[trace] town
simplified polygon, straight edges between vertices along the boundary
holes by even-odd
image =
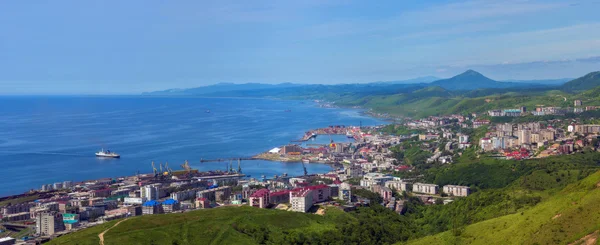
[[[284,173],[274,177],[248,178],[243,172],[241,159],[231,160],[226,170],[203,172],[191,168],[187,161],[179,166],[183,170],[173,170],[168,165],[149,163],[152,173],[79,182],[67,181],[46,184],[30,192],[0,199],[2,224],[0,244],[34,244],[109,221],[133,216],[183,212],[192,210],[246,205],[258,208],[286,210],[321,215],[329,208],[336,208],[347,212],[377,202],[401,215],[406,211],[405,202],[408,197],[417,197],[426,205],[445,205],[472,194],[474,188],[455,183],[439,186],[422,178],[422,171],[437,165],[452,164],[465,154],[475,154],[479,157],[485,157],[517,160],[552,156],[597,149],[600,125],[578,117],[517,122],[511,121],[493,122],[499,116],[495,110],[485,115],[470,114],[464,115],[433,116],[421,119],[405,119],[400,123],[372,127],[338,125],[307,131],[301,139],[260,154],[256,158],[305,164],[331,164],[333,170],[328,173],[309,173],[304,166],[304,175],[291,177]],[[503,117],[526,117],[526,108],[500,111]],[[319,144],[310,142],[324,136],[326,143]],[[336,141],[331,136],[348,139]],[[574,104],[581,106],[580,100]],[[528,116],[538,116],[533,112]]]

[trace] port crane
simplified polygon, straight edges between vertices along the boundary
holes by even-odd
[[[158,171],[156,167],[155,166],[154,161],[152,161],[152,166],[155,179],[156,178],[158,177]]]
[[[172,174],[172,168],[171,170],[168,166],[168,162],[166,162],[165,165],[165,171],[163,172],[163,176],[171,176]]]
[[[309,175],[307,173],[307,169],[304,162],[302,160],[301,164],[302,163],[304,173],[304,177],[305,176]]]

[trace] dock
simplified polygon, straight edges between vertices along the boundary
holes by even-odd
[[[243,160],[261,160],[253,157],[236,157],[234,158],[227,158],[209,159],[201,159],[200,161],[201,163],[208,162],[221,162]]]

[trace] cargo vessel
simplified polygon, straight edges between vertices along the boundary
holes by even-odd
[[[95,152],[96,157],[111,158],[120,158],[120,155],[116,153],[112,152],[109,151],[111,150],[107,150],[101,149],[102,150],[96,153]]]

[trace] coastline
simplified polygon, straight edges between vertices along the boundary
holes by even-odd
[[[20,144],[6,148],[6,152],[20,152],[18,153],[0,153],[11,164],[7,171],[20,171],[23,161],[32,169],[27,175],[36,181],[26,183],[23,177],[18,175],[4,180],[8,184],[0,196],[12,196],[40,189],[40,186],[65,181],[79,182],[107,178],[118,178],[138,172],[143,173],[153,172],[149,163],[153,160],[157,163],[168,161],[172,167],[179,169],[179,163],[189,160],[192,167],[202,171],[225,169],[224,163],[199,163],[200,158],[211,159],[259,156],[275,146],[287,144],[308,129],[326,126],[337,123],[357,126],[360,120],[366,125],[379,125],[385,122],[376,118],[361,118],[357,109],[338,108],[329,111],[320,107],[311,100],[306,100],[302,103],[285,100],[275,103],[273,98],[251,99],[252,103],[248,109],[231,107],[236,101],[211,98],[191,101],[201,106],[192,104],[177,110],[168,110],[174,106],[181,107],[180,100],[156,98],[142,98],[138,96],[95,96],[90,103],[108,105],[108,109],[95,119],[81,114],[71,114],[70,104],[81,106],[82,97],[75,96],[55,97],[42,97],[50,99],[44,102],[55,112],[65,116],[54,121],[56,125],[54,133],[61,135],[63,125],[73,128],[80,128],[80,132],[91,132],[89,136],[66,141],[62,137],[47,139],[29,133],[28,124],[20,124],[21,131],[17,130],[7,137],[7,141],[17,137],[24,139]],[[248,174],[254,177],[285,173],[296,175],[303,173],[301,164],[284,164],[302,162],[301,158],[283,158],[262,156],[246,162]],[[230,131],[206,134],[207,129],[203,129],[204,125],[215,120],[229,120],[240,115],[265,121],[230,124]],[[105,145],[122,155],[122,159],[114,160],[100,160],[87,155]],[[156,116],[147,107],[158,107],[170,113],[172,117],[194,118],[174,123],[169,120],[143,120]],[[311,159],[310,163],[319,163],[309,167],[309,172],[324,173],[331,171],[330,162]],[[117,112],[122,116],[109,127],[100,127],[97,118],[107,118]],[[53,164],[58,169],[71,169],[71,175],[57,174],[49,174],[42,170]],[[58,145],[46,144],[41,148],[37,146],[29,146],[29,138],[42,142],[50,140],[57,141]],[[185,139],[189,143],[177,148],[161,147],[160,145]],[[127,133],[127,137],[115,136],[105,136],[104,131],[112,131],[116,129]],[[33,100],[25,99],[17,101],[16,108],[38,102],[35,95]],[[249,112],[257,107],[266,112],[265,116],[255,117]],[[239,137],[236,132],[248,127],[258,128],[257,133],[247,133],[243,130]],[[3,110],[13,117],[23,116],[21,110]],[[21,147],[37,148],[36,154],[18,151]],[[47,117],[46,111],[37,112],[29,120],[34,121],[38,117]],[[216,105],[207,107],[206,103],[222,103],[223,110],[216,110]],[[277,117],[290,118],[291,125],[286,125]],[[72,153],[77,156],[66,156],[51,154],[55,152]],[[113,104],[123,105],[125,109],[111,109]],[[204,107],[214,109],[210,114],[204,113]],[[136,110],[137,114],[127,113],[123,114],[123,110]],[[135,127],[123,122],[138,121]],[[7,127],[13,125],[12,121],[5,121]],[[197,145],[203,149],[199,152],[193,145]],[[61,119],[69,117],[68,124]],[[147,137],[129,137],[141,134]],[[306,117],[316,119],[306,121]],[[291,112],[283,112],[291,108]],[[139,129],[145,125],[144,131]],[[223,142],[217,140],[224,138]],[[261,141],[255,143],[251,140]]]

